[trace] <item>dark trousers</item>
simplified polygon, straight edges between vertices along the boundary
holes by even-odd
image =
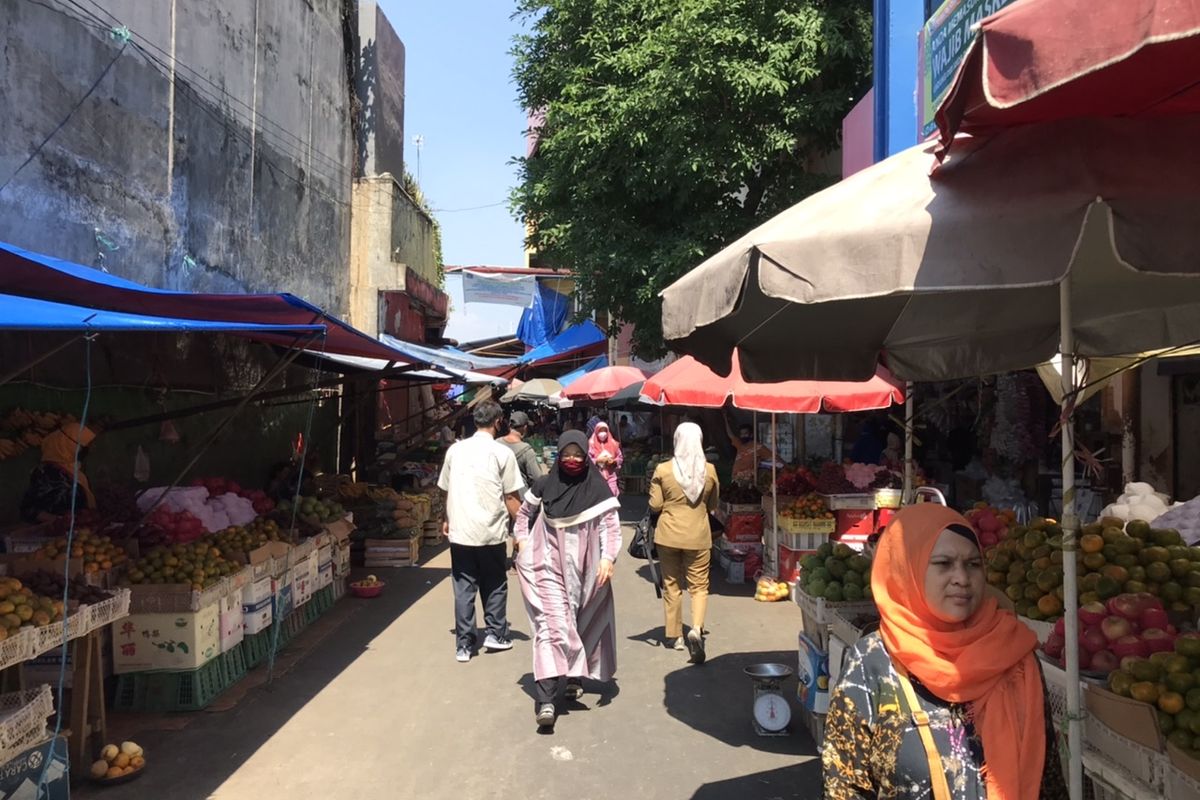
[[[559,691],[563,686],[582,685],[582,678],[567,678],[560,676],[554,678],[544,679],[535,681],[535,708],[546,703],[555,703]]]
[[[452,574],[455,598],[455,621],[457,648],[477,646],[476,637],[476,596],[482,592],[487,632],[499,638],[508,638],[507,607],[507,558],[506,545],[471,546],[451,544]]]

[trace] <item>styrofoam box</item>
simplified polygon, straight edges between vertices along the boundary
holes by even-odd
[[[296,564],[293,568],[294,605],[298,607],[308,602],[316,588],[317,577],[319,569],[317,552],[314,550],[308,557]]]
[[[318,564],[322,566],[333,561],[333,549],[331,545],[326,545],[326,546],[318,548],[317,552],[318,560]]]
[[[212,604],[196,612],[133,614],[113,624],[114,646],[114,672],[118,674],[154,670],[189,670],[202,666],[220,653],[219,604]]]
[[[286,618],[294,609],[296,605],[294,601],[294,585],[292,577],[292,572],[289,568],[279,578],[275,579],[273,587],[273,614],[282,620]]]
[[[272,579],[268,576],[252,582],[246,585],[242,590],[242,606],[256,606],[271,598],[273,591]]]
[[[316,589],[320,590],[332,585],[334,578],[332,562],[321,567],[318,573],[318,578],[316,584]]]
[[[220,648],[222,653],[228,652],[243,641],[245,633],[244,628],[244,614],[239,591],[222,599],[219,612],[220,634]]]
[[[255,606],[243,606],[243,627],[245,635],[253,635],[261,632],[269,628],[273,622],[272,605],[272,598],[268,597]]]

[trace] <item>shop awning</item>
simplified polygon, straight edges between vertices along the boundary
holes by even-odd
[[[517,361],[523,365],[532,365],[555,362],[567,357],[581,355],[594,348],[601,348],[607,343],[607,336],[592,320],[586,320],[565,330],[546,343],[529,351]]]
[[[224,330],[245,332],[257,340],[284,346],[295,344],[295,331],[323,327],[327,333],[320,349],[327,353],[385,359],[407,364],[413,360],[295,296],[288,294],[199,294],[150,288],[97,270],[0,242],[0,291],[9,296],[29,298],[99,311],[196,323],[220,323],[228,326]]]
[[[520,368],[555,363],[562,360],[589,355],[605,346],[608,337],[593,323],[589,320],[567,329],[550,341],[516,358],[499,358],[480,356],[451,347],[434,348],[400,340],[385,334],[379,339],[389,347],[399,352],[409,354],[412,358],[446,368],[510,375]]]
[[[435,348],[404,341],[383,333],[379,339],[390,348],[401,353],[405,353],[416,360],[424,361],[442,368],[448,369],[495,373],[512,373],[519,364],[516,359],[496,358],[478,356],[450,347]]]
[[[499,376],[442,366],[435,366],[429,369],[419,370],[410,370],[389,380],[430,380],[471,385],[484,384],[508,384],[507,379]],[[309,350],[311,355],[324,357],[327,361],[355,370],[372,372],[385,370],[391,362],[383,360],[331,354],[322,354]]]
[[[576,369],[558,378],[558,382],[564,389],[589,374],[606,367],[608,362],[607,356],[599,356]]]

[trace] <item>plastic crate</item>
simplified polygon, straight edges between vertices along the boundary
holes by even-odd
[[[130,673],[119,675],[113,707],[116,711],[151,712],[197,711],[209,706],[230,684],[225,662],[220,658],[216,658],[196,670]]]
[[[258,634],[246,635],[240,646],[247,670],[252,669],[267,661],[271,648],[273,632],[269,627]]]
[[[0,670],[29,660],[35,656],[34,649],[37,637],[32,627],[19,628],[15,634],[11,634],[0,643]]]
[[[1097,761],[1103,763],[1111,774],[1130,777],[1130,785],[1138,788],[1147,787],[1156,791],[1161,790],[1167,763],[1164,756],[1117,733],[1089,713],[1084,719],[1084,739],[1089,750],[1093,751]],[[1120,788],[1120,784],[1108,779],[1109,784]]]
[[[128,615],[130,611],[131,591],[126,588],[116,590],[109,599],[83,607],[87,614],[85,626],[87,632],[100,629]]]
[[[243,643],[238,643],[234,647],[218,656],[218,660],[223,661],[227,685],[231,685],[242,679],[248,671],[249,667],[243,647]]]
[[[45,730],[47,718],[54,713],[53,693],[49,685],[43,684],[37,688],[0,695],[0,758],[7,753],[18,753],[34,735]]]
[[[335,601],[334,590],[334,585],[332,584],[315,592],[309,605],[316,608],[318,617],[326,613],[332,608]]]
[[[33,638],[33,649],[30,657],[36,657],[45,653],[63,648],[64,640],[68,642],[89,632],[90,610],[85,606],[63,620],[49,624],[45,626],[32,628]]]

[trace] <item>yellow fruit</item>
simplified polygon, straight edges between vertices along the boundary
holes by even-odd
[[[101,757],[107,761],[112,762],[120,752],[116,745],[110,744],[105,746],[101,752]]]
[[[123,769],[130,764],[131,757],[122,751],[112,761],[113,766]]]
[[[133,757],[143,756],[144,752],[142,747],[132,741],[124,741],[120,747],[120,752],[132,758]]]
[[[124,774],[122,769],[115,766],[107,768],[104,778],[109,779],[120,777]]]
[[[102,759],[94,762],[90,769],[90,773],[93,778],[101,778],[105,777],[110,765],[106,761]]]
[[[138,769],[142,768],[145,764],[145,759],[140,755],[132,758],[130,764],[134,769]]]

